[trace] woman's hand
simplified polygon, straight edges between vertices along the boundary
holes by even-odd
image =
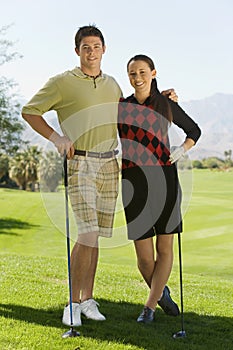
[[[169,98],[174,102],[178,102],[178,95],[177,95],[175,90],[172,87],[171,89],[165,90],[161,92],[161,94],[167,97],[168,98]]]
[[[179,159],[183,157],[185,153],[185,149],[184,149],[183,145],[181,146],[173,146],[171,149],[171,151],[169,159],[171,163],[172,164],[178,161]]]

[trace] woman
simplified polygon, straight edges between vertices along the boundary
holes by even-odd
[[[176,166],[175,162],[187,152],[198,140],[201,132],[198,126],[177,104],[161,94],[157,87],[155,66],[152,60],[147,55],[137,55],[130,59],[127,65],[127,70],[130,83],[134,89],[134,94],[122,100],[119,106],[119,120],[118,127],[122,145],[122,195],[128,231],[128,238],[134,241],[139,270],[150,289],[150,293],[143,309],[137,321],[147,323],[153,321],[155,309],[158,303],[166,313],[174,316],[179,313],[178,307],[171,299],[169,290],[166,285],[171,272],[173,261],[173,238],[175,233],[182,231],[182,222],[180,206],[181,202],[181,193]],[[186,138],[181,146],[171,153],[168,135],[168,127],[172,122],[185,131]],[[153,239],[156,234],[156,243],[155,250]]]

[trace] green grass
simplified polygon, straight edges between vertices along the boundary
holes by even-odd
[[[12,190],[0,189],[0,264],[1,268],[0,281],[0,350],[12,349],[27,350],[40,349],[83,350],[90,349],[159,350],[200,349],[231,350],[233,345],[232,328],[233,324],[232,297],[233,283],[232,279],[233,189],[233,172],[224,173],[199,170],[193,173],[193,191],[184,219],[184,231],[182,235],[185,323],[187,335],[185,339],[174,340],[171,336],[173,332],[180,330],[180,317],[175,318],[166,316],[158,307],[155,322],[148,326],[138,325],[135,320],[140,312],[148,291],[137,269],[133,246],[125,237],[124,220],[120,207],[115,221],[116,233],[123,232],[111,239],[107,239],[101,243],[100,260],[97,272],[95,288],[95,297],[101,305],[101,310],[107,317],[107,321],[99,322],[83,319],[83,326],[79,328],[80,337],[71,339],[60,338],[67,328],[61,324],[62,311],[68,295],[67,276],[66,241],[64,225],[64,193],[43,194]],[[174,267],[169,282],[173,297],[179,302],[179,285],[177,247],[176,243]],[[71,213],[71,228],[73,239],[76,234]]]

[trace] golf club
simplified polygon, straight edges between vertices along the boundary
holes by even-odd
[[[175,339],[182,338],[186,337],[186,333],[184,329],[184,320],[183,303],[183,289],[182,272],[182,264],[181,247],[181,239],[180,232],[178,232],[178,239],[179,257],[179,261],[180,279],[180,293],[181,311],[181,331],[177,331],[179,332],[173,334],[173,338]]]
[[[70,249],[70,241],[69,220],[69,216],[68,195],[68,182],[67,161],[67,156],[65,152],[64,157],[64,175],[65,195],[65,202],[66,222],[66,227],[67,247],[68,268],[69,293],[69,297],[70,315],[70,321],[71,327],[69,331],[65,332],[62,336],[62,338],[75,337],[79,336],[81,334],[73,329],[73,323],[72,302],[72,282],[71,278]]]

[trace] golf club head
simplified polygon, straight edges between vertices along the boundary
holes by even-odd
[[[63,338],[75,337],[80,336],[80,333],[76,331],[72,328],[71,329],[63,334],[62,337]]]
[[[173,334],[173,338],[175,339],[179,338],[183,338],[186,337],[186,332],[183,330],[182,330],[178,332]]]

